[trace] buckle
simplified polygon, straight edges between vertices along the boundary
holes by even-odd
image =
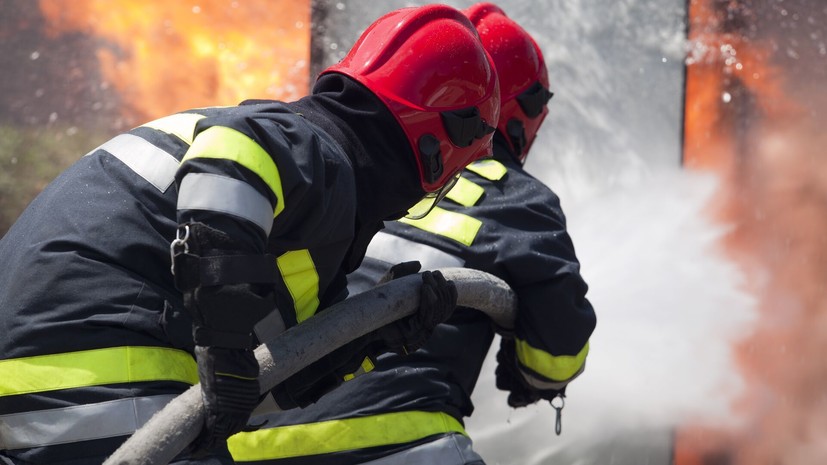
[[[189,247],[187,242],[190,237],[189,224],[179,225],[176,231],[176,238],[171,242],[170,247],[171,271],[172,275],[175,276],[175,257],[181,253],[185,254],[189,252]]]

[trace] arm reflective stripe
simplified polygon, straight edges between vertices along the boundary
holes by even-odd
[[[171,395],[163,395],[122,399],[92,404],[87,404],[55,409],[0,415],[0,450],[39,447],[128,435],[133,433],[142,426],[156,413],[177,396]]]
[[[99,149],[104,150],[117,158],[131,169],[161,192],[165,192],[173,182],[175,174],[179,166],[179,162],[174,156],[159,148],[142,138],[131,134],[122,134],[110,140],[88,154],[90,155]]]
[[[491,159],[477,161],[467,166],[466,169],[469,170],[482,177],[489,180],[494,181],[501,179],[507,172],[507,169],[501,162]]]
[[[468,436],[461,424],[451,416],[440,412],[410,411],[305,424],[267,428],[248,433],[240,433],[231,437],[228,441],[229,449],[236,462],[277,459],[315,455],[372,447],[412,442],[435,434],[446,433],[457,433]]]
[[[456,184],[446,195],[447,198],[462,206],[469,207],[475,205],[482,196],[484,192],[484,188],[465,178],[461,177],[457,180]]]
[[[555,356],[531,346],[524,340],[516,339],[516,345],[517,357],[521,364],[537,373],[555,381],[563,381],[568,380],[578,373],[585,362],[589,349],[588,341],[576,356],[566,355]]]
[[[278,215],[284,208],[284,200],[281,181],[279,172],[272,157],[259,145],[254,140],[240,132],[230,128],[218,126],[214,126],[202,131],[196,138],[181,163],[194,158],[209,158],[230,160],[243,166],[259,176],[270,188],[277,200],[274,216]]]
[[[192,384],[198,383],[197,367],[194,358],[187,352],[175,349],[159,347],[139,347],[127,346],[12,359],[0,361],[0,396],[6,396],[109,384],[166,380]]]
[[[190,113],[179,113],[160,118],[142,125],[142,127],[149,127],[176,136],[183,141],[190,145],[192,144],[195,126],[197,122],[206,117],[202,115]]]
[[[343,381],[350,381],[361,375],[371,372],[375,367],[374,363],[369,357],[365,357],[360,365],[359,369],[353,373],[347,374],[343,377]]]
[[[433,247],[406,239],[384,232],[379,232],[374,236],[367,249],[366,256],[387,262],[392,264],[415,260],[420,262],[423,270],[431,270],[448,267],[462,267],[466,261],[460,258]]]
[[[450,238],[467,246],[471,245],[478,231],[482,224],[480,220],[463,214],[450,211],[435,206],[432,211],[422,219],[414,220],[403,218],[398,221],[435,234]]]
[[[247,220],[259,226],[268,237],[273,225],[274,211],[268,199],[247,183],[233,178],[207,173],[189,173],[182,178],[177,204],[178,210],[205,210],[230,214]]]
[[[293,299],[297,322],[299,323],[314,315],[319,305],[319,277],[311,256],[307,249],[286,252],[277,258],[277,264],[283,280]]]

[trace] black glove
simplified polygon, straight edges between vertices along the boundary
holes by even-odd
[[[205,428],[193,444],[194,450],[209,450],[219,445],[230,436],[245,429],[251,413],[261,400],[258,381],[259,367],[252,350],[243,350],[212,347],[196,346],[195,350],[199,376],[205,409]]]
[[[282,410],[305,407],[315,402],[324,395],[342,384],[346,379],[366,371],[365,364],[371,365],[376,356],[391,351],[402,354],[415,351],[427,341],[436,325],[446,320],[455,307],[457,296],[455,285],[444,278],[439,271],[422,273],[423,283],[421,287],[420,308],[417,314],[407,317],[354,340],[330,353],[287,379],[271,391],[275,401]],[[382,282],[416,273],[420,267],[419,262],[406,262],[393,266]]]
[[[404,262],[393,265],[377,283],[376,285],[384,284],[392,280],[396,279],[416,273],[421,269],[421,263],[418,261],[407,261],[409,262]]]
[[[565,387],[561,390],[539,390],[530,386],[526,381],[518,366],[515,339],[501,338],[500,348],[497,354],[497,366],[495,370],[496,382],[496,387],[501,390],[510,392],[507,401],[509,406],[517,408],[527,406],[535,403],[542,399],[550,401],[559,395],[564,395]]]
[[[244,429],[251,413],[261,399],[258,380],[259,368],[252,350],[257,342],[253,333],[254,325],[276,307],[272,281],[275,274],[275,259],[262,255],[251,255],[240,251],[241,247],[223,232],[199,223],[190,223],[179,229],[178,238],[173,244],[173,261],[176,284],[183,294],[184,306],[193,318],[193,337],[203,400],[205,407],[205,428],[193,445],[194,449],[211,449],[232,435]]]
[[[422,283],[420,290],[420,303],[418,311],[413,315],[401,319],[376,330],[374,334],[376,341],[373,346],[373,351],[377,353],[391,352],[402,355],[414,352],[423,346],[430,337],[435,327],[448,319],[456,306],[457,298],[457,291],[454,283],[445,279],[441,272],[437,271],[426,271],[421,273]],[[402,269],[411,269],[406,265],[412,262],[407,262],[397,265]],[[401,268],[403,264],[407,268]]]

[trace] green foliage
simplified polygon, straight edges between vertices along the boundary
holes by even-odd
[[[105,135],[73,127],[60,128],[56,125],[50,125],[48,129],[0,125],[0,237],[6,232],[25,208],[40,191],[63,170],[90,150],[99,145],[106,139]]]

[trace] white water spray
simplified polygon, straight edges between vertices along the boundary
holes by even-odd
[[[590,290],[588,295],[599,316],[585,373],[570,386],[563,416],[563,434],[558,438],[553,433],[555,413],[548,404],[516,410],[507,407],[504,394],[494,388],[492,351],[474,395],[476,410],[467,425],[478,450],[490,464],[530,463],[605,463],[608,456],[617,463],[671,464],[672,428],[690,421],[720,425],[738,422],[730,407],[743,385],[731,355],[732,344],[747,332],[754,315],[754,301],[739,289],[743,280],[737,268],[721,256],[718,241],[725,228],[708,220],[704,212],[715,191],[714,179],[676,170],[663,171],[634,188],[618,189],[567,209],[570,229]]]

